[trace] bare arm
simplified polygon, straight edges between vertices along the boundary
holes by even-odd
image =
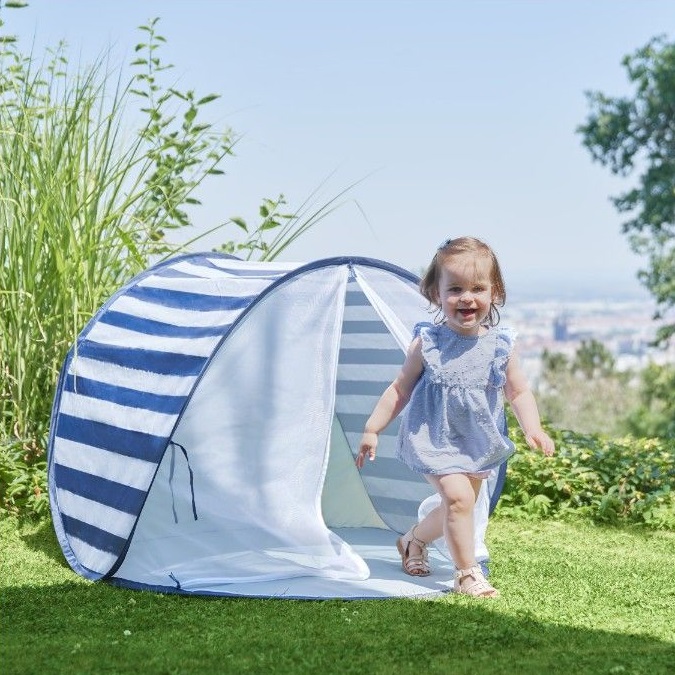
[[[421,348],[421,338],[414,339],[408,350],[406,359],[400,371],[395,379],[383,393],[366,423],[358,454],[355,461],[358,468],[362,468],[367,454],[371,462],[375,457],[379,433],[403,410],[409,399],[413,389],[423,370],[423,362]]]
[[[545,455],[549,456],[553,454],[555,450],[553,441],[541,427],[540,417],[535,399],[520,364],[517,354],[514,351],[509,360],[506,372],[506,384],[504,389],[505,395],[511,406],[522,430],[525,435],[526,441],[531,448],[540,448]]]

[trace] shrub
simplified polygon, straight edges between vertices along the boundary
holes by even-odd
[[[528,516],[561,516],[573,512],[589,516],[596,522],[611,523],[628,522],[644,524],[654,528],[675,529],[675,492],[670,488],[675,482],[675,442],[671,439],[638,439],[630,437],[612,439],[596,435],[583,435],[568,431],[553,431],[557,453],[550,458],[528,448],[520,431],[513,433],[518,451],[509,462],[505,488],[499,503],[499,510],[504,513]]]
[[[0,443],[0,493],[2,500],[0,507],[0,511],[16,516],[43,517],[49,513],[49,504],[47,488],[47,465],[43,450],[46,444],[46,438],[39,442],[29,439],[17,439]]]

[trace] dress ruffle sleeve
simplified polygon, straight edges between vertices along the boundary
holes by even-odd
[[[432,381],[442,381],[441,354],[439,350],[439,340],[438,336],[439,326],[428,322],[422,322],[415,325],[413,332],[413,338],[420,336],[422,343],[422,356],[429,370],[429,374]]]
[[[495,357],[492,364],[491,381],[492,386],[500,388],[506,384],[506,368],[514,347],[517,333],[514,329],[503,327],[498,329],[495,348]]]
[[[413,339],[421,335],[423,329],[435,328],[433,323],[427,322],[420,322],[415,324],[413,328]]]

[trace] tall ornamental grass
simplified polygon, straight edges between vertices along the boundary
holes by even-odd
[[[2,411],[3,433],[19,438],[39,437],[47,423],[54,385],[62,359],[83,324],[110,294],[155,257],[172,252],[164,237],[165,230],[188,224],[185,206],[195,202],[193,191],[207,175],[219,173],[219,166],[232,147],[231,131],[216,132],[198,120],[201,108],[216,97],[195,98],[193,93],[161,88],[156,77],[164,69],[155,52],[163,40],[155,31],[155,22],[141,28],[148,39],[137,47],[134,74],[126,85],[101,60],[72,74],[62,44],[41,63],[21,55],[12,44],[0,56],[0,255]],[[141,130],[127,132],[123,125],[126,109],[140,102]]]
[[[217,130],[203,119],[203,109],[218,96],[201,96],[163,84],[169,68],[158,56],[165,39],[157,33],[157,19],[139,28],[142,34],[126,81],[122,69],[113,69],[106,54],[91,65],[72,70],[63,44],[48,50],[40,62],[33,54],[22,56],[15,38],[0,35],[0,491],[2,507],[16,512],[20,503],[33,513],[46,512],[44,476],[46,439],[54,390],[63,358],[85,323],[111,294],[142,269],[182,248],[166,242],[166,231],[190,225],[187,211],[199,204],[194,191],[208,176],[217,176],[236,139],[231,129]],[[230,224],[240,240],[226,242],[221,248],[248,257],[271,258],[336,207],[336,197],[313,211],[309,200],[295,214],[282,213],[282,196],[262,201],[259,225],[250,228],[242,219],[231,219],[213,229]]]

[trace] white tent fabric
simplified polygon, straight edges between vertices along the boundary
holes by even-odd
[[[50,499],[56,533],[69,565],[82,576],[130,587],[203,594],[300,597],[388,597],[394,595],[425,595],[447,591],[453,567],[442,543],[432,555],[435,574],[424,580],[403,574],[394,541],[433,503],[430,484],[395,460],[396,420],[381,436],[378,458],[359,472],[353,464],[364,422],[382,392],[399,370],[415,323],[430,316],[413,275],[386,263],[360,258],[336,258],[304,265],[247,262],[216,254],[193,254],[168,261],[140,275],[112,297],[86,327],[64,363],[54,404],[49,454]],[[496,484],[493,479],[476,507],[476,549],[481,560],[486,560],[485,527]]]

